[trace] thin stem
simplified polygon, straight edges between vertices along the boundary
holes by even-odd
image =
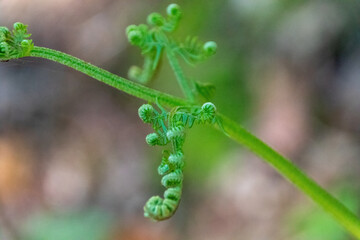
[[[307,195],[327,212],[333,216],[339,223],[360,240],[360,222],[359,218],[340,202],[304,173],[295,165],[289,160],[281,155],[277,152],[238,124],[225,116],[219,114],[224,130],[228,136],[243,145],[271,165],[282,175]]]
[[[304,173],[289,160],[282,156],[259,139],[246,130],[237,123],[225,116],[218,114],[218,116],[221,120],[223,128],[227,136],[233,139],[243,145],[262,158],[273,167],[281,174],[312,199],[334,218],[339,223],[360,240],[360,221],[354,213],[353,213],[341,203]],[[57,51],[40,47],[35,47],[32,51],[30,55],[34,57],[40,57],[55,61],[75,69],[109,85],[136,97],[152,102],[157,102],[165,106],[171,107],[180,106],[188,106],[192,104],[187,101],[143,86],[127,80],[67,54]]]
[[[187,99],[188,99],[192,102],[196,101],[195,100],[194,94],[184,74],[176,57],[173,51],[170,47],[167,47],[166,51],[168,60],[169,60],[170,65],[172,68],[175,74],[177,80],[183,92]]]
[[[51,49],[35,46],[33,50],[31,51],[30,56],[43,58],[57,62],[72,68],[96,79],[104,83],[129,94],[142,99],[146,101],[153,102],[157,102],[163,105],[172,106],[183,105],[187,105],[190,103],[183,99],[175,97],[170,95],[144,86],[128,80],[111,73],[82,60],[65,53]]]
[[[154,63],[153,58],[153,56],[145,55],[144,58],[144,63],[142,73],[139,79],[138,79],[140,83],[145,84],[147,84],[152,78],[154,74],[155,70],[153,67]]]

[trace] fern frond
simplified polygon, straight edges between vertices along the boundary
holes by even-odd
[[[204,43],[198,40],[198,37],[193,37],[189,36],[185,39],[184,43],[180,43],[176,51],[188,64],[192,65],[201,61],[205,60],[216,53],[217,47],[216,43],[212,41],[207,41],[209,42]]]
[[[157,133],[151,133],[146,136],[146,142],[152,146],[159,145],[164,146],[171,142],[173,151],[164,150],[161,162],[158,168],[158,173],[162,176],[161,183],[167,189],[164,194],[164,198],[157,196],[150,198],[144,206],[144,216],[156,220],[163,220],[172,216],[175,212],[180,201],[182,188],[184,161],[184,156],[182,148],[185,140],[185,136],[186,128],[191,128],[194,123],[203,124],[208,123],[212,124],[219,121],[216,117],[216,108],[214,104],[208,102],[200,106],[179,106],[174,108],[168,112],[158,103],[158,107],[161,111],[157,111],[151,104],[143,104],[138,110],[139,116],[143,122],[151,124]]]
[[[5,27],[0,27],[0,61],[6,61],[12,59],[20,58],[22,57],[29,56],[32,49],[33,49],[34,45],[31,39],[27,39],[32,35],[27,32],[27,26],[20,22],[16,22],[13,26],[13,30],[9,32],[9,29]]]

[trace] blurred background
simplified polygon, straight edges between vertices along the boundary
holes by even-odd
[[[344,240],[353,239],[317,206],[253,154],[211,128],[196,125],[188,134],[185,146],[186,161],[183,199],[175,216],[164,222],[156,223],[144,218],[142,208],[149,197],[163,192],[157,171],[162,149],[149,147],[143,138],[153,130],[138,119],[137,109],[143,102],[96,81],[71,69],[42,59],[26,58],[0,64],[0,240],[68,240],[72,239],[101,240],[183,239],[210,240],[240,239],[253,240]],[[217,89],[213,102],[221,112],[234,118],[294,162],[359,215],[360,197],[360,12],[360,1],[340,0],[249,0],[195,1],[176,1],[183,9],[183,18],[175,37],[180,40],[188,36],[198,36],[202,41],[215,40],[219,46],[217,55],[193,68],[182,64],[187,74],[198,81],[213,83]],[[64,51],[126,78],[130,65],[143,65],[139,49],[129,46],[124,31],[127,25],[144,23],[148,14],[155,11],[165,14],[165,10],[170,1],[150,0],[0,0],[0,25],[11,27],[16,20],[26,23],[36,45]],[[160,73],[150,87],[182,96],[167,62],[163,59]]]

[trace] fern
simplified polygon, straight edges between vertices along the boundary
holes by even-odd
[[[13,32],[10,32],[8,28],[4,27],[0,27],[0,61],[6,61],[12,59],[24,57],[29,55],[34,46],[34,45],[31,39],[27,39],[32,35],[27,32],[27,25],[18,22],[13,24]]]
[[[163,198],[156,196],[149,199],[144,208],[145,216],[157,220],[163,220],[173,215],[179,205],[183,181],[184,155],[182,148],[187,131],[195,124],[207,124],[218,128],[227,136],[248,148],[263,159],[298,188],[312,199],[353,235],[360,239],[360,221],[357,216],[305,174],[289,160],[282,156],[259,139],[232,120],[217,111],[214,104],[209,102],[199,105],[199,95],[203,98],[211,97],[213,89],[210,85],[202,85],[185,76],[178,62],[177,57],[181,57],[187,62],[192,64],[206,59],[216,53],[217,45],[213,42],[200,43],[197,38],[191,37],[183,43],[179,43],[167,35],[175,30],[179,23],[182,13],[180,7],[171,3],[167,9],[167,18],[158,13],[150,14],[147,19],[149,26],[142,24],[137,26],[132,25],[127,28],[127,35],[131,44],[139,47],[145,57],[144,69],[132,68],[132,75],[143,82],[149,81],[153,76],[162,55],[165,52],[177,80],[187,99],[176,97],[125,79],[70,55],[54,50],[34,45],[27,30],[27,26],[21,23],[15,23],[12,31],[5,27],[0,27],[0,62],[28,56],[48,59],[71,67],[108,85],[151,103],[156,103],[159,109],[158,111],[150,104],[143,105],[139,110],[139,116],[146,123],[151,124],[155,132],[148,135],[145,141],[150,145],[171,146],[170,150],[164,149],[158,172],[163,177],[161,183],[166,189]],[[168,112],[163,106],[171,108]]]
[[[163,150],[162,160],[158,168],[158,173],[162,176],[161,183],[167,189],[164,193],[164,198],[157,196],[151,197],[144,206],[144,216],[156,220],[163,220],[172,216],[178,207],[181,198],[183,177],[184,159],[183,146],[185,139],[186,129],[191,128],[195,123],[200,124],[212,124],[221,121],[217,121],[215,104],[208,102],[199,107],[198,106],[184,107],[176,107],[168,112],[158,104],[161,111],[157,111],[151,104],[145,104],[140,107],[138,111],[139,117],[144,123],[151,124],[155,132],[146,136],[146,142],[151,146],[159,145],[164,146],[171,142],[172,150]]]
[[[178,56],[183,58],[187,63],[192,64],[205,60],[216,53],[217,47],[216,43],[212,41],[204,43],[199,42],[197,37],[188,37],[183,43],[179,43],[167,34],[176,30],[182,15],[180,8],[177,4],[170,4],[167,9],[167,18],[163,17],[160,13],[151,13],[147,18],[148,26],[144,24],[137,25],[131,25],[126,29],[126,33],[131,44],[139,47],[145,58],[143,68],[136,66],[132,66],[129,71],[129,77],[132,79],[144,84],[148,83],[154,75],[162,54],[165,50],[170,64],[174,72],[180,86],[184,94],[190,101],[195,102],[203,94],[199,92],[198,85],[193,80],[186,77],[176,59]]]

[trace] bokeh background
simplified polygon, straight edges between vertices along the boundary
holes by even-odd
[[[41,59],[25,58],[0,64],[0,240],[121,240],[163,239],[216,240],[234,239],[259,240],[343,240],[353,239],[320,209],[267,165],[245,149],[211,128],[196,126],[188,134],[185,146],[186,162],[183,200],[175,216],[165,222],[155,223],[143,218],[143,205],[149,197],[163,192],[156,169],[161,157],[161,148],[150,148],[143,139],[152,130],[137,118],[137,108],[144,102],[107,86],[69,68]],[[198,36],[204,41],[215,40],[219,47],[217,55],[193,68],[183,64],[186,74],[199,81],[216,84],[217,91],[213,101],[219,110],[237,120],[295,163],[359,215],[360,191],[360,2],[349,0],[249,0],[195,1],[176,1],[183,7],[184,16],[175,37],[180,40],[188,36]],[[128,45],[124,30],[127,25],[144,23],[148,14],[154,11],[164,13],[169,1],[149,0],[0,0],[0,25],[11,27],[13,22],[20,21],[28,24],[36,45],[57,49],[76,56],[125,77],[130,66],[143,64],[138,48]],[[163,58],[161,70],[150,87],[182,96],[167,62]]]

